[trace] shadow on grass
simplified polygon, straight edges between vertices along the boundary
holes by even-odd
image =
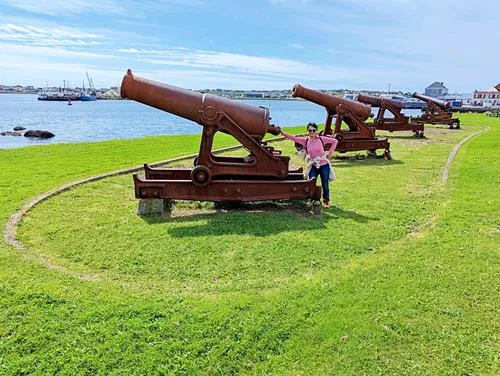
[[[423,138],[417,137],[408,131],[407,133],[402,133],[398,132],[397,134],[395,133],[396,132],[383,135],[390,138],[388,139],[396,139],[409,140],[413,140],[417,141],[420,140],[424,142],[426,140],[425,133]]]
[[[235,206],[223,206],[208,212],[202,209],[174,209],[171,216],[146,216],[140,217],[147,223],[153,225],[159,225],[167,223],[171,225],[167,230],[172,237],[189,237],[216,236],[232,234],[249,234],[255,236],[266,236],[283,232],[298,231],[323,230],[327,228],[327,223],[340,217],[352,219],[358,222],[366,222],[379,219],[364,216],[352,211],[347,211],[333,206],[322,215],[313,215],[308,209],[306,204],[301,202],[291,203],[281,203],[267,202],[265,203],[246,203]]]
[[[398,165],[406,163],[404,161],[392,159],[390,160],[385,160],[382,156],[372,157],[374,156],[360,155],[355,155],[353,156],[341,156],[337,157],[332,161],[332,165],[334,168],[338,167],[342,168],[346,167],[350,167],[362,165],[377,166],[383,166]]]
[[[367,216],[360,214],[356,213],[355,211],[349,210],[345,210],[341,208],[333,206],[326,212],[326,213],[334,218],[340,218],[351,219],[357,222],[362,223],[366,223],[370,221],[376,220],[377,222],[381,218]]]

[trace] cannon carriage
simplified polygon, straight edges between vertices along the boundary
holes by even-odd
[[[419,121],[423,123],[430,124],[441,124],[448,125],[450,129],[460,129],[460,119],[452,118],[453,114],[450,109],[451,105],[449,101],[440,100],[435,98],[419,94],[415,92],[412,96],[417,99],[419,99],[427,103],[424,113],[422,116],[412,119],[412,121]]]
[[[339,141],[335,150],[341,153],[366,150],[374,153],[379,149],[383,149],[385,159],[391,159],[390,150],[390,144],[387,138],[379,138],[375,136],[375,127],[365,122],[371,114],[371,107],[362,103],[341,98],[314,90],[306,88],[296,83],[292,90],[292,96],[301,98],[317,104],[324,107],[327,113],[325,123],[324,135],[334,137]],[[342,123],[346,124],[349,129],[342,129]],[[335,119],[334,127],[332,130],[332,123],[334,117]]]
[[[319,200],[322,188],[316,186],[316,179],[304,179],[301,169],[290,170],[289,165],[290,157],[284,156],[263,140],[265,134],[279,135],[280,129],[271,123],[268,109],[254,106],[209,94],[204,94],[160,83],[134,76],[129,69],[122,82],[121,91],[122,96],[182,117],[200,124],[203,128],[199,153],[194,162],[194,168],[152,168],[145,164],[145,176],[134,175],[135,197],[142,199],[191,200],[221,202],[234,202],[276,200],[300,200],[304,199]],[[217,131],[232,135],[250,153],[245,157],[217,156],[212,151],[214,138]]]
[[[420,121],[411,119],[407,116],[401,113],[404,105],[403,102],[391,99],[372,96],[365,94],[358,94],[357,101],[374,107],[378,107],[378,112],[373,124],[378,130],[383,130],[391,132],[400,131],[410,131],[414,133],[417,138],[424,138],[424,123]],[[392,113],[393,117],[386,117],[386,112]]]

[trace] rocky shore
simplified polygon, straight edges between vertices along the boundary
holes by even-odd
[[[55,137],[55,136],[56,135],[49,131],[43,130],[26,130],[26,128],[21,126],[17,126],[12,129],[13,130],[4,131],[0,132],[0,136],[11,136],[18,137],[22,136],[30,138],[34,138],[47,139]]]

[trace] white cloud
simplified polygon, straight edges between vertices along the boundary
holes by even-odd
[[[261,88],[273,88],[286,89],[298,82],[314,88],[327,88],[348,86],[362,88],[370,88],[370,79],[374,76],[385,76],[392,75],[399,78],[402,73],[395,69],[387,70],[383,68],[371,66],[361,68],[319,64],[275,57],[257,56],[217,51],[198,50],[183,48],[160,49],[123,48],[118,51],[129,56],[128,61],[129,66],[145,67],[144,63],[152,66],[149,71],[154,74],[164,70],[158,67],[169,67],[168,72],[178,72],[169,78],[177,80],[181,78],[187,82],[196,84],[195,88],[208,87],[210,83],[220,80],[219,84],[215,83],[219,88],[224,83],[230,84],[232,78],[234,81],[230,88],[238,88],[235,83],[245,83],[244,88],[258,88],[257,83],[262,84]],[[197,81],[193,81],[192,76],[197,76]],[[186,86],[181,83],[177,83],[181,86]]]
[[[191,7],[199,7],[206,4],[204,0],[157,0],[153,1],[149,0],[136,1],[118,0],[101,0],[97,1],[81,0],[4,0],[5,4],[23,11],[39,14],[53,16],[64,14],[79,14],[83,13],[106,14],[115,14],[126,16],[132,18],[143,17],[147,14],[160,11],[168,11],[174,8]]]
[[[44,27],[29,25],[22,25],[7,23],[5,24],[0,24],[0,40],[14,42],[18,42],[29,45],[40,46],[92,46],[102,44],[108,42],[109,38],[95,33],[83,32],[78,29],[60,26],[54,27]]]
[[[119,3],[113,0],[101,0],[97,1],[77,0],[52,0],[48,1],[38,0],[3,0],[8,5],[29,12],[53,16],[63,14],[94,13],[104,14],[115,13],[123,13],[124,12]]]
[[[17,45],[6,43],[0,43],[0,50],[2,50],[6,56],[16,57],[20,64],[23,60],[38,56],[41,57],[50,57],[72,59],[86,58],[99,59],[108,59],[115,58],[115,55],[82,51],[70,50],[58,47],[32,46]]]
[[[57,59],[52,60],[41,56],[34,56],[23,58],[22,55],[16,55],[6,54],[0,61],[0,70],[2,73],[2,77],[13,77],[12,83],[6,82],[0,82],[3,84],[10,84],[33,85],[36,87],[53,86],[62,86],[63,80],[73,86],[81,85],[82,80],[86,80],[85,72],[89,73],[98,88],[102,87],[119,86],[126,70],[119,68],[108,67],[99,63],[95,64],[86,61],[84,57],[76,59],[72,62],[67,62],[67,60]]]
[[[345,69],[306,63],[294,60],[280,58],[248,55],[234,53],[178,48],[159,50],[129,48],[127,49],[118,49],[119,52],[137,55],[143,61],[151,64],[175,66],[193,68],[209,68],[220,72],[225,70],[234,71],[248,75],[269,75],[275,77],[289,77],[289,79],[312,79],[325,80],[326,77],[344,78],[351,77],[352,73]]]

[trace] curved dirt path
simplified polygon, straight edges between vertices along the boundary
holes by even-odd
[[[463,139],[457,144],[455,145],[449,154],[448,158],[443,169],[442,177],[441,182],[444,185],[447,181],[449,173],[449,170],[453,161],[461,146],[468,141],[474,137],[480,134],[490,130],[490,127],[484,127],[483,129],[472,134],[468,136]]]

